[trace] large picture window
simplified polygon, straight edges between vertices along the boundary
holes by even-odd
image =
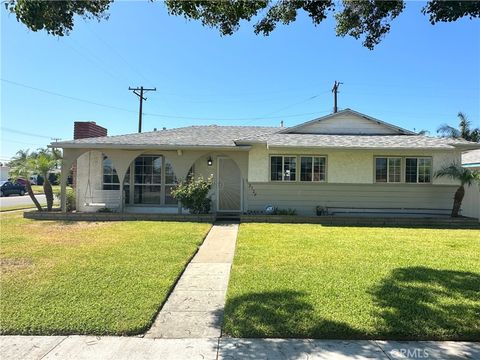
[[[300,159],[301,168],[300,169],[300,181],[326,181],[326,157],[308,156],[301,156]]]
[[[178,201],[171,196],[171,192],[176,183],[176,176],[170,163],[166,162],[164,156],[160,155],[144,155],[136,158],[129,168],[125,177],[124,185],[125,199],[125,204],[146,205],[176,205]]]
[[[271,156],[270,161],[270,170],[271,172],[270,177],[271,181],[296,181],[296,176],[297,160],[296,156]]]

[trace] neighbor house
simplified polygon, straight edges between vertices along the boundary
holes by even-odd
[[[123,212],[185,212],[170,193],[177,181],[190,175],[212,177],[214,181],[211,193],[213,212],[243,213],[262,212],[269,205],[283,209],[295,209],[299,214],[314,215],[317,208],[326,209],[330,214],[351,213],[371,213],[448,214],[451,208],[453,195],[458,186],[447,178],[434,178],[435,171],[444,165],[461,161],[462,151],[480,148],[479,144],[460,140],[422,136],[410,131],[349,109],[347,109],[292,127],[228,126],[194,126],[116,136],[97,136],[103,130],[94,123],[78,123],[78,126],[88,126],[93,134],[85,133],[82,139],[52,143],[64,151],[64,173],[76,163],[76,192],[77,210],[87,212],[104,207]]]

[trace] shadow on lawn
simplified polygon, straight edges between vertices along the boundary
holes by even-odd
[[[275,291],[251,293],[228,299],[225,310],[225,320],[223,328],[228,335],[235,337],[276,337],[299,338],[420,340],[478,340],[480,336],[480,275],[476,273],[446,270],[438,270],[420,266],[396,269],[386,278],[370,291],[377,311],[370,315],[374,320],[374,329],[363,330],[354,328],[346,323],[329,320],[320,317],[308,299],[308,293],[299,291]],[[367,311],[359,307],[358,312]]]
[[[361,334],[346,324],[319,318],[314,311],[314,307],[309,303],[306,292],[288,291],[276,291],[252,293],[232,298],[227,301],[225,310],[226,314],[224,328],[228,334],[237,337],[241,336],[254,337],[276,337],[297,338],[316,337],[315,335],[322,334],[322,338],[328,339],[345,338],[362,338]]]
[[[421,266],[395,269],[392,274],[371,291],[376,304],[381,310],[373,315],[382,319],[377,331],[379,338],[420,340],[425,339],[478,340],[480,336],[480,275],[475,273],[449,270],[438,270]]]

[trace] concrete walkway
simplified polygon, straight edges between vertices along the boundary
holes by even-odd
[[[131,337],[54,336],[50,337],[20,336],[1,336],[0,341],[0,358],[12,360],[66,359],[85,360],[95,359],[130,360],[142,359],[183,360],[205,359],[210,360],[262,359],[279,360],[343,360],[347,359],[362,360],[372,359],[385,360],[416,359],[455,360],[480,359],[480,343],[454,342],[407,342],[385,341],[351,341],[292,339],[233,339],[229,338],[179,339],[159,339]]]
[[[159,313],[151,329],[145,334],[145,338],[220,338],[226,294],[234,253],[238,229],[238,224],[224,223],[215,223],[211,229],[204,242],[195,256],[185,270],[167,301]]]

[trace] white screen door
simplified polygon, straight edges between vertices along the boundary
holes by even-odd
[[[218,160],[217,186],[218,202],[218,211],[241,211],[241,176],[240,171],[236,163],[231,158],[219,157]]]

